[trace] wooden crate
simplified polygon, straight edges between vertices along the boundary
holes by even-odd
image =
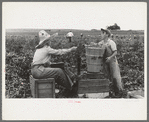
[[[105,75],[102,73],[91,73],[89,72],[86,74],[86,78],[89,79],[105,79]]]
[[[30,78],[31,90],[33,97],[34,98],[55,98],[55,82],[54,78],[42,79],[35,79],[31,76]]]
[[[109,80],[107,79],[83,79],[85,80],[80,80],[78,83],[78,94],[95,93],[100,93],[109,92]]]

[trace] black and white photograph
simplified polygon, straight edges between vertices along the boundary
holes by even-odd
[[[146,48],[147,42],[147,3],[143,2],[2,2],[2,32],[3,36],[2,41],[3,59],[2,72],[3,76],[2,85],[3,119],[6,120],[91,120],[143,120],[147,119],[147,81],[146,77],[147,67],[147,52]],[[127,112],[127,114],[117,116],[116,114],[123,114],[120,112]]]

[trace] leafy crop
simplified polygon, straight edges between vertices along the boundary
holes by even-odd
[[[12,37],[10,38],[6,38],[6,51],[5,56],[6,54],[5,77],[5,81],[6,97],[9,98],[27,98],[31,97],[31,93],[30,86],[29,77],[31,74],[30,70],[31,68],[31,64],[35,50],[35,46],[39,43],[37,36],[33,37],[35,38],[29,39],[24,36],[23,37],[19,36],[15,37],[17,38]],[[119,64],[121,72],[122,79],[125,91],[126,90],[133,90],[140,89],[144,87],[144,40],[141,41],[143,42],[136,41],[134,45],[126,47],[121,43],[121,39],[117,43],[118,53],[117,57]],[[81,38],[78,36],[74,37],[72,42],[68,44],[66,39],[60,36],[52,40],[52,47],[56,49],[58,49],[69,48],[73,46],[78,46],[77,51],[66,54],[62,56],[56,56],[52,55],[52,62],[61,62],[61,61],[65,62],[71,71],[77,74],[77,60],[78,56],[81,57],[81,71],[86,71],[86,62],[85,49],[83,45],[86,44],[90,43],[91,41],[98,42],[100,41],[100,38],[96,37],[87,37]]]

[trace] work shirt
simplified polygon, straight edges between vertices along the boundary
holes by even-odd
[[[113,52],[117,50],[116,44],[113,40],[109,39],[108,39],[106,43],[105,43],[103,39],[102,41],[97,44],[100,45],[104,45],[111,46],[111,48]]]
[[[72,32],[69,32],[67,35],[67,37],[73,37],[74,36]]]
[[[115,42],[109,38],[106,43],[105,41],[104,43],[104,40],[103,40],[98,43],[91,42],[91,45],[95,45],[101,47],[102,48],[109,47],[106,49],[110,49],[112,52],[117,51],[117,47]],[[115,55],[113,59],[116,61],[116,57]],[[107,54],[106,53],[106,55],[107,55]]]
[[[51,54],[55,55],[59,55],[66,54],[66,53],[71,51],[71,49],[54,49],[49,46],[44,46],[43,48],[37,49],[34,55],[33,61],[32,65],[39,64],[44,64],[49,61],[50,61],[51,57]]]
[[[113,40],[109,39],[107,41],[105,44],[104,40],[101,41],[101,42],[98,43],[99,45],[102,44],[108,48],[106,49],[107,50],[107,53],[106,54],[108,56],[110,53],[112,51],[111,56],[113,54],[114,51],[117,51],[117,46],[116,46],[116,43]],[[113,57],[113,61],[116,62],[118,64],[118,62],[116,56]],[[109,50],[109,49],[111,49]],[[110,50],[112,50],[110,51]]]

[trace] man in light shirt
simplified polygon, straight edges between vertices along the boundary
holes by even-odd
[[[62,55],[72,51],[75,51],[77,47],[73,47],[68,49],[54,49],[50,47],[50,41],[49,39],[53,36],[51,36],[45,31],[43,30],[39,32],[39,37],[40,41],[38,45],[36,46],[36,50],[34,55],[32,65],[31,72],[34,78],[39,79],[54,78],[56,83],[63,86],[64,87],[69,90],[71,90],[74,84],[70,79],[64,72],[61,68],[56,68],[46,67],[45,64],[51,60],[51,55]],[[58,34],[53,35],[55,36]]]
[[[70,32],[68,32],[66,36],[69,40],[70,43],[73,36],[74,36],[71,30]]]
[[[120,71],[117,59],[116,57],[117,53],[117,48],[116,44],[112,39],[111,41],[110,35],[111,37],[111,32],[109,30],[105,29],[101,29],[101,35],[102,41],[98,42],[100,43],[95,43],[91,42],[91,45],[97,45],[103,48],[105,48],[105,58],[106,56],[105,64],[105,68],[106,72],[109,77],[110,81],[113,83],[114,89],[115,97],[119,98],[122,97],[123,93],[123,89],[121,79]]]
[[[82,40],[83,37],[83,33],[80,34]]]

